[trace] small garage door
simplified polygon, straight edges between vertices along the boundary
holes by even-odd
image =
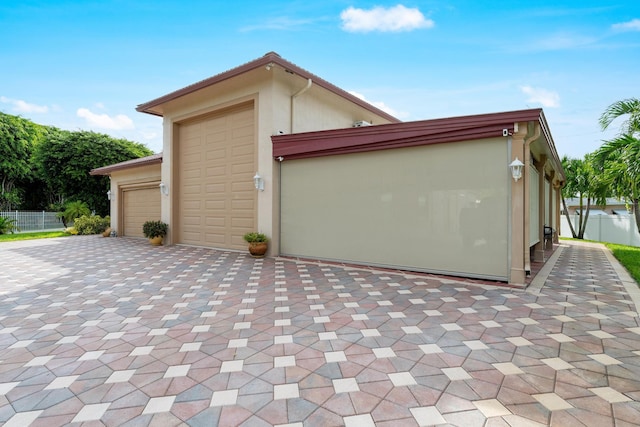
[[[254,119],[254,110],[253,101],[192,121],[180,124],[178,131],[176,174],[178,178],[178,216],[177,243],[227,249],[246,249],[246,244],[242,238],[245,233],[255,230],[257,197],[252,178],[256,171]]]
[[[161,205],[160,193],[157,182],[148,186],[128,189],[124,189],[122,193],[123,208],[123,235],[130,237],[143,237],[142,228],[144,222],[148,220],[160,220],[161,210],[160,203]]]

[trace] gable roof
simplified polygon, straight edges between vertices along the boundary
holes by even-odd
[[[240,75],[257,68],[278,65],[289,72],[297,75],[305,79],[311,79],[315,85],[319,86],[361,107],[394,123],[400,122],[400,120],[378,108],[336,86],[300,67],[284,59],[280,55],[275,52],[269,52],[262,57],[206,79],[200,81],[165,95],[137,106],[136,111],[154,115],[163,116],[161,112],[157,107],[165,103],[190,94],[204,88]]]
[[[503,129],[513,134],[515,122],[538,122],[542,133],[548,144],[551,157],[556,165],[556,169],[562,171],[561,164],[542,109],[530,109],[513,111],[406,122],[351,128],[272,136],[273,150],[273,158],[280,160],[286,160],[379,150],[489,138],[503,136]]]
[[[114,171],[139,167],[162,163],[163,153],[152,154],[154,155],[134,159],[122,162],[115,164],[93,169],[90,171],[90,175],[110,175]]]

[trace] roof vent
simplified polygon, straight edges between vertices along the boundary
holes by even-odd
[[[358,121],[356,121],[353,123],[353,127],[363,127],[369,126],[373,125],[369,122],[362,120]]]

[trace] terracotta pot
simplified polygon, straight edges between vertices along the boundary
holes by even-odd
[[[254,243],[249,243],[249,251],[252,256],[257,257],[261,257],[265,256],[266,253],[268,248],[267,242],[252,242]]]
[[[161,236],[155,236],[157,237],[149,238],[151,245],[157,246],[162,245],[163,237]]]

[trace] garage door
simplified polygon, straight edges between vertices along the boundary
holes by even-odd
[[[508,156],[506,144],[502,141],[487,140],[389,150],[284,161],[281,167],[281,254],[301,257],[335,260],[466,276],[505,280],[508,273],[508,216],[506,167]]]
[[[142,228],[144,222],[148,220],[159,220],[161,211],[160,204],[160,193],[157,182],[145,187],[126,189],[123,190],[123,231],[122,235],[130,237],[143,237]]]
[[[247,232],[255,230],[257,197],[252,178],[256,171],[255,150],[254,109],[252,101],[193,121],[180,124],[178,134],[176,172],[178,179],[178,218],[177,243],[228,249],[247,249],[242,237]]]

